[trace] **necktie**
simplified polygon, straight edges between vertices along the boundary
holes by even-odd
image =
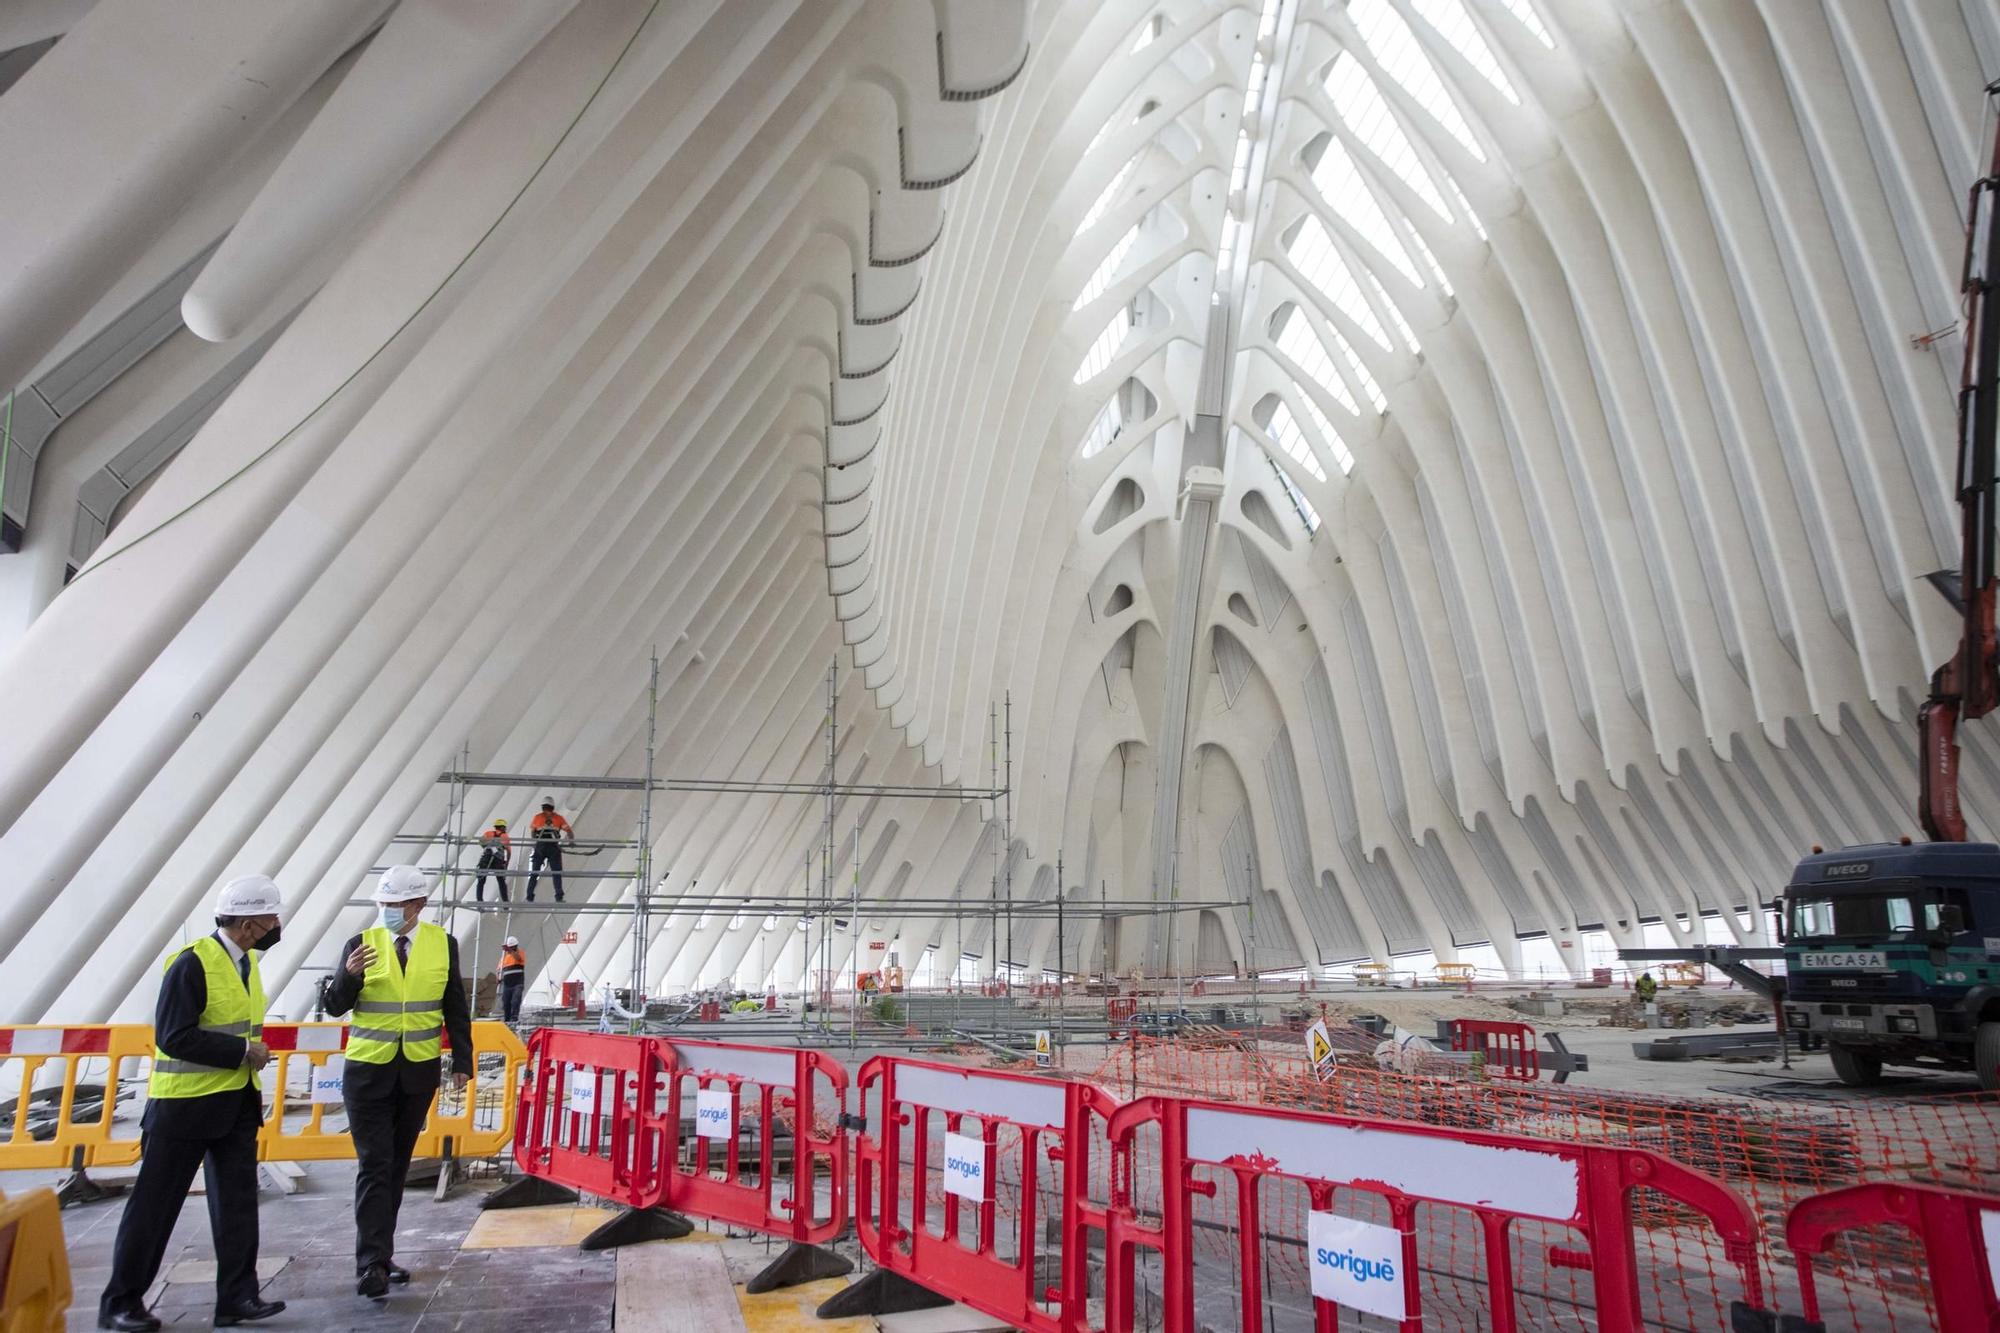
[[[409,947],[409,937],[399,935],[396,939],[396,950],[400,967],[406,970]]]
[[[237,958],[237,968],[240,977],[247,988],[249,980],[249,959],[246,951]]]

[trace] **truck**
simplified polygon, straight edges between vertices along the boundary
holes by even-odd
[[[1787,976],[1773,1003],[1781,1006],[1785,1028],[1825,1040],[1836,1074],[1846,1085],[1863,1086],[1880,1081],[1884,1065],[1918,1065],[1975,1071],[1983,1089],[2000,1089],[2000,847],[1990,843],[1905,841],[1817,851],[1799,862],[1781,900],[1776,905]]]
[[[1960,801],[1958,728],[2000,709],[2000,554],[1996,547],[1996,514],[2000,514],[2000,304],[1992,300],[2000,282],[2000,130],[1995,130],[1988,172],[1969,189],[1962,286],[1964,351],[1958,407],[1956,498],[1961,517],[1960,567],[1928,576],[1962,622],[1957,649],[1931,676],[1928,696],[1918,711],[1918,819],[1929,841],[1865,844],[1828,851],[1818,847],[1797,864],[1782,898],[1773,902],[1781,948],[1631,949],[1620,953],[1627,960],[1682,959],[1707,963],[1772,999],[1781,1029],[1825,1040],[1838,1078],[1852,1086],[1877,1082],[1885,1065],[1927,1065],[1974,1070],[1983,1088],[2000,1090],[2000,845],[1972,841]],[[1769,978],[1747,964],[1782,956],[1786,977]],[[1988,86],[1990,125],[2000,87]]]

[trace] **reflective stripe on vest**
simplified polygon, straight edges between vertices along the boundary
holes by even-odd
[[[387,1064],[399,1053],[413,1061],[437,1060],[442,1052],[443,997],[450,980],[449,937],[439,925],[420,922],[411,934],[407,966],[397,965],[394,933],[378,926],[364,931],[362,939],[374,952],[376,961],[364,975],[360,1000],[354,1005],[345,1056],[350,1063]]]
[[[202,1031],[247,1038],[261,1037],[266,1007],[257,952],[250,952],[248,988],[223,944],[211,934],[169,954],[163,968],[163,977],[182,953],[191,948],[203,967],[206,995],[198,1026]],[[148,1094],[152,1098],[190,1098],[258,1086],[256,1075],[243,1065],[225,1069],[173,1058],[155,1045]]]

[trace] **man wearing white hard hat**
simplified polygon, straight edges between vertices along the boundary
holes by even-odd
[[[510,935],[505,938],[498,968],[503,1021],[512,1024],[518,1021],[523,999],[527,969],[527,960],[517,938]]]
[[[442,1037],[449,1036],[453,1087],[462,1090],[474,1070],[469,1010],[454,937],[437,925],[420,921],[430,887],[424,874],[413,866],[393,866],[383,874],[374,893],[379,921],[345,943],[327,993],[327,1012],[336,1016],[353,1012],[345,1054],[343,1094],[357,1160],[355,1207],[357,1294],[380,1301],[391,1283],[408,1283],[410,1273],[393,1262],[394,1233],[413,1149],[441,1080]]]
[[[147,1333],[162,1325],[144,1306],[197,1169],[205,1171],[207,1204],[217,1264],[215,1324],[223,1327],[266,1318],[285,1310],[285,1302],[261,1299],[255,1270],[258,1250],[257,1143],[263,1105],[257,1073],[271,1057],[261,1038],[266,1008],[258,954],[280,941],[281,895],[269,877],[251,874],[224,885],[213,910],[216,930],[174,950],[166,959],[154,1020],[155,1042],[143,1129],[141,1167],[114,1240],[112,1275],[100,1299],[98,1326],[133,1333]]]

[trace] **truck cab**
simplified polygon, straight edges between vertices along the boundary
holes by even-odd
[[[1874,844],[1817,852],[1798,863],[1779,907],[1787,974],[1783,1002],[1787,1026],[1825,1039],[1839,1078],[1852,1086],[1877,1082],[1884,1064],[1974,1069],[1985,1089],[2000,1088],[2000,845],[1934,842]]]

